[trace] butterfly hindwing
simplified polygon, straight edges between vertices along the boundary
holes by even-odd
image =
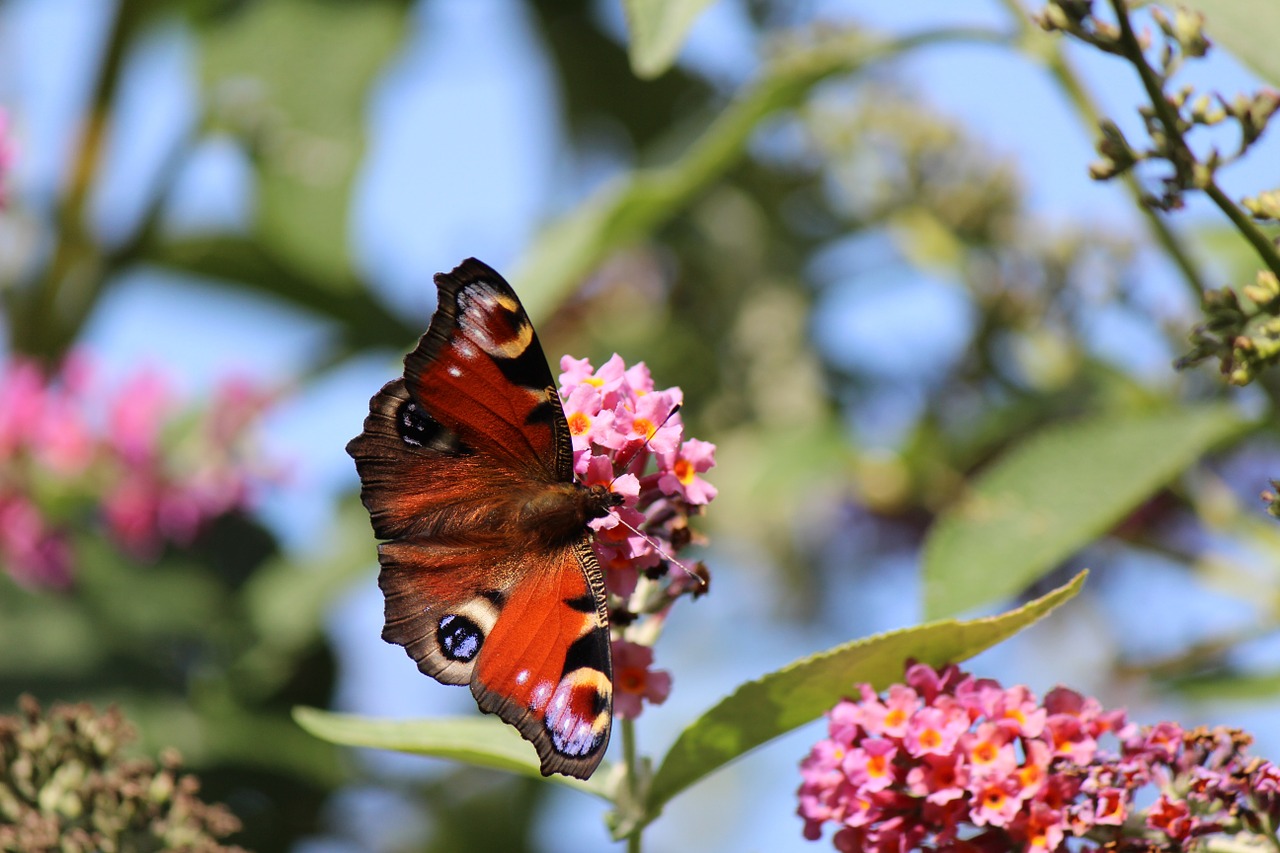
[[[500,275],[470,259],[449,274],[436,276],[440,302],[427,332],[406,360],[405,377],[390,382],[372,398],[362,433],[347,445],[362,480],[362,496],[379,539],[380,585],[386,597],[385,639],[403,646],[422,671],[447,684],[469,684],[480,707],[516,727],[538,750],[544,775],[557,772],[587,779],[602,759],[610,734],[612,683],[608,621],[603,576],[591,548],[587,520],[604,515],[617,499],[599,487],[588,489],[574,482],[568,429],[542,349],[515,294]]]

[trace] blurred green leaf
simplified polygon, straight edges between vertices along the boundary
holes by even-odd
[[[1188,700],[1211,702],[1259,702],[1274,701],[1280,694],[1280,670],[1247,674],[1225,671],[1183,677],[1164,681],[1165,686]]]
[[[1019,632],[1074,596],[1082,586],[1087,573],[1081,572],[1070,583],[1017,609],[997,616],[964,622],[947,620],[860,639],[804,659],[741,686],[682,732],[657,769],[648,797],[647,811],[651,821],[673,797],[713,771],[770,740],[819,717],[852,691],[854,683],[867,682],[880,689],[902,678],[904,660],[911,658],[936,666],[962,661]]]
[[[1280,4],[1270,0],[1214,0],[1210,2],[1199,1],[1188,4],[1205,15],[1207,32],[1210,38],[1243,62],[1272,86],[1280,86],[1280,55],[1275,48],[1275,35],[1280,32]]]
[[[684,42],[689,29],[702,11],[713,0],[623,0],[630,34],[629,55],[633,71],[639,77],[649,79],[659,76],[671,66]]]
[[[375,542],[369,527],[368,514],[358,500],[352,499],[343,503],[336,518],[326,529],[315,555],[291,558],[279,557],[272,559],[253,575],[243,590],[243,604],[249,625],[260,639],[236,662],[235,673],[244,686],[260,691],[270,691],[293,674],[298,658],[308,647],[322,640],[324,620],[332,603],[355,581],[364,576],[372,586],[377,571]]]
[[[902,40],[876,41],[855,30],[826,31],[809,43],[790,49],[768,65],[756,81],[748,85],[683,153],[668,165],[637,170],[609,185],[539,235],[510,277],[528,312],[535,318],[546,316],[563,295],[612,252],[655,230],[740,160],[753,133],[770,115],[801,104],[813,86],[835,75],[851,73],[869,64],[930,43],[1003,38],[988,31],[946,29],[926,32]]]
[[[259,168],[258,220],[261,236],[275,250],[322,283],[351,283],[351,278],[336,274],[350,270],[347,212],[353,178],[362,154],[365,102],[370,85],[399,42],[404,29],[404,4],[397,2],[338,3],[321,0],[272,0],[242,5],[236,13],[209,18],[201,31],[203,70],[214,115],[249,140]]]
[[[312,708],[300,707],[294,709],[294,718],[298,724],[315,736],[330,742],[348,746],[377,748],[450,759],[473,765],[512,772],[542,779],[537,757],[531,745],[524,741],[513,728],[493,717],[440,718],[417,720],[384,720],[327,712]],[[604,780],[610,775],[607,762],[587,781],[554,774],[546,779],[607,799]]]
[[[1215,445],[1247,426],[1228,405],[1204,405],[1151,413],[1096,416],[1044,430],[1020,444],[976,478],[969,493],[939,516],[924,544],[925,612],[932,619],[992,603],[1018,592],[1117,523]]]
[[[283,257],[250,240],[233,236],[215,236],[147,244],[140,259],[172,270],[217,280],[232,288],[245,288],[259,294],[280,299],[339,325],[343,330],[347,350],[387,347],[407,347],[422,333],[427,318],[421,318],[421,325],[406,322],[383,306],[372,291],[354,276],[329,269],[322,275],[305,274]]]

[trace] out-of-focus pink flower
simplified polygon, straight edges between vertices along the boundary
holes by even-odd
[[[0,494],[0,561],[14,579],[25,586],[36,587],[66,588],[72,581],[70,547],[63,536],[49,528],[37,508],[21,496]]]
[[[243,447],[249,428],[269,397],[241,382],[226,384],[217,392],[209,418],[181,417],[160,373],[142,369],[112,389],[96,378],[92,358],[83,352],[70,354],[59,371],[50,375],[33,363],[14,358],[0,367],[0,483],[5,518],[0,519],[0,561],[6,571],[28,585],[67,586],[72,578],[71,533],[85,530],[83,519],[95,517],[119,547],[136,558],[155,559],[167,543],[187,545],[210,519],[246,507],[259,474]]]
[[[156,370],[144,369],[128,378],[108,407],[107,438],[114,450],[126,465],[140,464],[152,458],[158,451],[159,434],[171,405],[171,397],[164,379]]]
[[[614,714],[625,719],[632,719],[640,715],[645,701],[655,704],[662,704],[668,696],[671,688],[671,675],[664,671],[652,670],[653,650],[649,647],[621,640],[612,643],[612,655],[614,674]]]

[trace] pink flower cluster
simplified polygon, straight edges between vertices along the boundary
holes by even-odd
[[[269,398],[241,382],[228,382],[215,393],[210,415],[201,421],[180,417],[166,384],[157,373],[144,370],[134,374],[112,393],[106,394],[88,358],[79,353],[68,358],[56,375],[49,376],[35,363],[14,358],[0,367],[0,567],[24,585],[66,588],[73,581],[72,531],[86,529],[85,521],[102,526],[119,548],[136,558],[154,559],[166,543],[188,544],[207,520],[244,507],[256,476],[244,454],[245,434]]]
[[[802,764],[799,814],[805,821],[804,836],[815,841],[828,821],[839,826],[832,843],[840,851],[961,851],[973,853],[1107,849],[1122,851],[1184,850],[1191,841],[1214,833],[1268,837],[1272,846],[1280,823],[1280,770],[1272,763],[1246,757],[1247,735],[1227,729],[1185,731],[1171,722],[1143,728],[1127,722],[1123,711],[1104,711],[1096,700],[1059,686],[1040,703],[1026,687],[1004,688],[993,680],[972,678],[951,664],[940,671],[917,663],[908,667],[904,684],[893,685],[883,699],[864,683],[859,701],[843,700],[829,713],[829,737],[819,742]],[[1151,801],[1138,793],[1154,788],[1155,802],[1143,811],[1136,803]],[[1119,745],[1117,754],[1104,749],[1103,738]]]
[[[716,489],[699,476],[714,465],[714,444],[684,437],[679,411],[683,393],[677,388],[656,390],[648,368],[641,362],[630,367],[616,354],[597,370],[585,359],[561,358],[560,392],[573,443],[575,473],[585,485],[606,484],[625,501],[609,515],[591,523],[596,535],[595,549],[606,578],[615,632],[615,713],[626,719],[640,714],[641,700],[662,703],[670,691],[670,675],[652,669],[652,641],[673,602],[682,595],[703,593],[708,580],[705,566],[671,566],[677,552],[695,539],[687,521],[716,496]]]

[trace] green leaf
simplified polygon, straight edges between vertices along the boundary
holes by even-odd
[[[924,544],[925,613],[932,619],[991,603],[1018,592],[1116,524],[1213,446],[1246,427],[1229,406],[1206,405],[1151,413],[1096,416],[1043,430],[1008,453],[974,480],[970,492],[940,515]]]
[[[1003,35],[980,30],[941,29],[894,41],[873,41],[858,31],[835,31],[818,35],[801,49],[791,51],[770,63],[755,82],[746,86],[682,155],[668,165],[641,169],[608,186],[539,235],[510,277],[531,317],[543,317],[576,284],[611,253],[650,233],[677,213],[741,159],[752,133],[770,116],[801,104],[815,85],[835,75],[851,73],[875,61],[890,58],[917,47],[942,42],[1001,40]]]
[[[1164,681],[1163,686],[1189,700],[1221,704],[1229,702],[1273,702],[1280,693],[1280,669],[1256,673],[1216,672],[1200,675],[1194,675]]]
[[[350,269],[347,215],[350,190],[362,154],[365,97],[377,73],[392,55],[404,31],[404,3],[392,2],[337,3],[318,0],[277,0],[242,5],[236,13],[216,17],[201,31],[203,69],[216,117],[250,141],[258,171],[258,227],[269,246],[322,283],[349,283],[351,278],[333,274]]]
[[[1207,33],[1214,42],[1234,55],[1272,86],[1280,86],[1280,53],[1275,50],[1275,35],[1280,32],[1280,3],[1270,0],[1200,0],[1189,5],[1205,15]]]
[[[854,683],[867,682],[880,689],[902,678],[904,660],[911,658],[936,666],[966,659],[1015,634],[1074,596],[1084,583],[1084,571],[1061,588],[1006,614],[964,622],[946,620],[857,640],[805,659],[743,685],[707,712],[680,734],[655,774],[647,799],[648,820],[655,818],[668,801],[706,775],[764,743],[821,716],[852,691]]]
[[[623,0],[630,33],[629,56],[633,72],[639,77],[649,79],[659,76],[672,65],[693,22],[712,0]]]
[[[347,746],[376,748],[449,759],[483,767],[513,772],[542,779],[537,758],[531,746],[511,727],[492,717],[441,718],[417,720],[384,720],[328,712],[306,707],[296,707],[293,713],[295,721],[313,735],[330,742]],[[607,799],[605,779],[610,775],[608,763],[602,764],[590,780],[585,781],[556,774],[546,779]]]

